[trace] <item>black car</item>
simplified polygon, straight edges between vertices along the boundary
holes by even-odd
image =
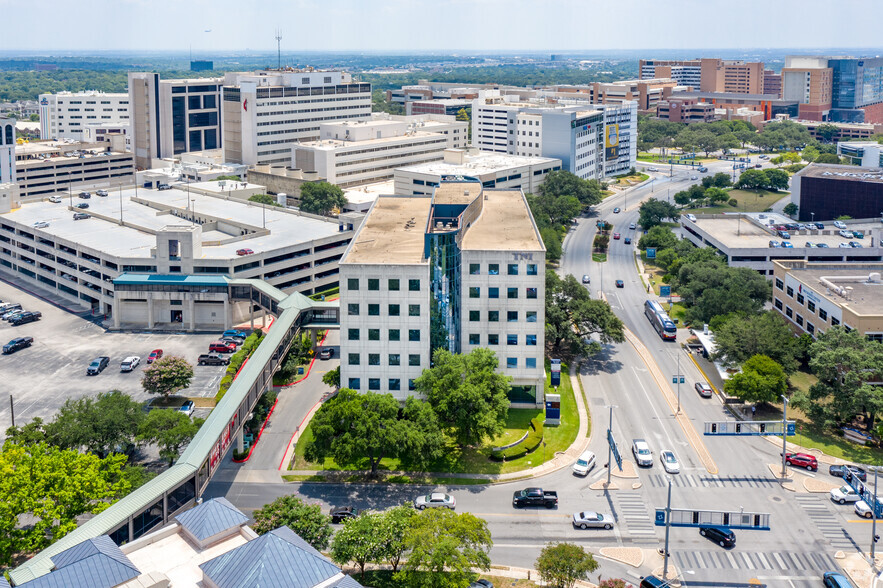
[[[75,205],[75,208],[82,209],[87,209],[89,208],[89,204],[84,202],[85,203],[80,203]]]
[[[32,322],[39,320],[42,316],[41,312],[35,311],[33,312],[25,312],[18,315],[11,320],[10,319],[10,324],[16,326]]]
[[[105,356],[100,356],[92,361],[88,367],[86,373],[88,375],[98,375],[106,368],[109,363],[109,357]]]
[[[848,465],[831,465],[829,468],[829,474],[837,477],[841,477],[848,481],[855,475],[861,482],[866,482],[867,478],[867,474],[865,470],[857,466],[846,464]]]
[[[483,579],[479,579],[470,584],[468,588],[494,588],[493,584],[489,580]]]
[[[5,354],[10,354],[25,348],[30,347],[33,342],[33,337],[20,337],[12,340],[7,344],[3,346],[2,353]]]
[[[736,542],[735,534],[728,527],[718,526],[699,526],[700,535],[701,535],[718,544],[722,547],[734,547]]]
[[[360,514],[358,510],[350,506],[346,506],[344,507],[332,508],[329,513],[333,524],[340,524],[350,519],[356,518]]]
[[[91,194],[88,192],[82,192],[78,194],[78,197],[82,199],[89,199],[91,198]]]

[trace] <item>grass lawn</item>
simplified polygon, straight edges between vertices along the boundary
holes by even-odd
[[[644,173],[639,172],[633,175],[629,175],[617,176],[614,183],[620,186],[626,187],[631,186],[649,179],[649,175]]]
[[[502,463],[489,459],[493,447],[515,440],[525,433],[530,419],[541,413],[541,409],[510,409],[505,430],[497,439],[486,442],[479,448],[472,447],[460,448],[449,441],[441,459],[429,466],[429,471],[437,472],[494,474],[520,471],[539,465],[553,458],[556,452],[566,450],[575,440],[579,425],[575,398],[569,376],[569,367],[563,363],[561,382],[557,392],[561,395],[561,407],[562,421],[559,426],[544,426],[544,444],[535,451],[520,458]],[[338,471],[367,469],[367,460],[357,464],[341,467],[331,459],[326,459],[324,465],[307,461],[304,456],[306,445],[314,438],[309,424],[296,445],[295,458],[289,469],[300,470],[321,470]],[[409,471],[409,465],[400,459],[384,458],[378,469],[388,471]],[[547,361],[546,390],[551,393],[550,376]]]
[[[606,262],[607,260],[607,254],[605,253],[592,253],[592,261],[597,262]]]
[[[730,198],[736,198],[738,202],[738,206],[734,207],[726,203],[720,205],[694,209],[686,209],[683,211],[695,214],[717,214],[727,212],[762,212],[773,206],[776,202],[791,195],[789,193],[780,191],[776,192],[761,190],[759,196],[757,191],[733,189],[729,191]]]
[[[350,574],[364,586],[371,588],[397,588],[401,585],[393,580],[393,572],[388,570],[382,570],[366,571],[363,578],[356,570]],[[539,585],[534,582],[529,580],[508,578],[499,576],[495,576],[491,574],[481,574],[477,577],[489,580],[494,586],[510,588],[537,588]]]

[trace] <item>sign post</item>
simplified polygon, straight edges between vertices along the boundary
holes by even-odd
[[[678,352],[677,359],[677,373],[672,376],[672,382],[677,385],[677,408],[676,415],[680,414],[680,384],[685,383],[685,379],[684,375],[680,373],[680,355]]]
[[[665,513],[665,532],[664,555],[664,563],[662,579],[665,581],[667,576],[668,569],[669,549],[669,541],[671,521],[671,495],[672,481],[670,477],[668,479],[667,502]]]
[[[622,471],[622,460],[613,436],[612,429],[612,423],[613,409],[616,406],[610,405],[609,408],[609,426],[607,431],[608,449],[608,459],[607,466],[608,468],[607,483],[608,488],[611,483],[612,468],[614,459],[620,471]]]
[[[786,473],[787,442],[787,412],[788,398],[782,395],[783,401],[783,422],[782,443],[783,441],[782,450],[782,478],[785,479],[787,472]]]
[[[560,386],[561,368],[561,359],[550,359],[551,371],[551,385],[556,388]]]

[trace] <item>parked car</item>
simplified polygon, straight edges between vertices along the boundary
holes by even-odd
[[[78,195],[79,198],[84,199],[89,199],[91,198],[91,194],[89,192],[83,191],[85,192],[80,192]]]
[[[209,346],[209,352],[222,353],[231,353],[235,352],[236,348],[235,344],[219,340],[212,342]]]
[[[850,243],[840,243],[838,246],[838,248],[851,248],[849,244]]]
[[[695,215],[691,214],[686,214],[685,217],[692,222],[696,222],[697,220]]]
[[[454,510],[456,505],[456,501],[454,497],[448,494],[440,492],[435,492],[430,494],[419,496],[414,499],[414,507],[420,510],[424,510],[426,508],[436,508],[440,507],[447,508]]]
[[[130,372],[134,370],[140,363],[140,356],[129,356],[122,361],[120,365],[120,372]]]
[[[771,248],[777,248],[781,247],[780,243],[778,241],[774,240],[770,240],[768,246]]]
[[[247,255],[254,254],[254,250],[247,248],[241,248],[236,251],[237,256],[243,256]]]
[[[790,233],[787,231],[777,231],[777,234],[780,238],[785,239],[790,239]]]
[[[244,341],[243,339],[232,337],[222,337],[219,341],[234,345],[234,348],[238,348]]]
[[[854,234],[852,231],[844,230],[840,230],[838,233],[840,236],[846,239],[850,239],[854,238]]]
[[[163,349],[156,349],[151,351],[147,358],[146,363],[151,365],[155,361],[159,359],[163,356]]]
[[[3,346],[2,353],[5,354],[10,354],[22,349],[26,348],[31,346],[34,340],[32,337],[19,337],[10,341],[5,345]]]
[[[851,248],[860,248],[864,247],[859,243],[855,241],[851,241],[850,240],[849,245]]]
[[[615,286],[618,288],[624,288],[624,281],[620,279],[619,279],[615,281]]]
[[[16,326],[33,322],[40,320],[42,316],[41,312],[37,311],[33,311],[31,312],[23,312],[19,314],[10,320],[10,324]]]
[[[709,384],[705,382],[696,382],[694,386],[696,390],[699,395],[705,398],[709,398],[713,396],[713,391]]]
[[[33,228],[46,228],[50,226],[48,222],[44,221],[38,221],[33,224]]]
[[[11,311],[19,311],[23,309],[21,303],[16,303],[8,302],[0,304],[0,313],[5,314]]]
[[[793,244],[789,242],[786,241],[782,241],[781,246],[783,248],[793,248]]]
[[[75,205],[75,208],[82,209],[87,209],[89,208],[89,204],[87,203],[80,203]]]
[[[816,229],[821,230],[823,230],[825,227],[824,223],[818,222],[813,223],[814,224]]]
[[[853,584],[844,576],[837,572],[827,572],[823,574],[823,581],[826,588],[855,588]]]
[[[616,214],[621,212],[621,209],[619,207],[615,207],[613,210],[613,213]]]
[[[107,190],[106,190],[101,189],[96,191],[96,195],[100,197],[106,197],[109,195],[108,194]]]
[[[854,475],[862,482],[866,482],[867,478],[867,474],[865,470],[858,466],[846,464],[847,465],[831,465],[829,468],[829,474],[833,476],[845,478],[848,482]]]
[[[26,311],[19,309],[11,310],[3,314],[0,318],[4,321],[10,322]]]
[[[60,196],[51,196],[50,198],[49,196],[49,201],[53,203],[60,203],[62,200]]]
[[[513,493],[513,506],[517,508],[525,506],[544,506],[547,508],[554,508],[558,503],[558,499],[557,492],[553,491],[546,491],[538,487],[530,487]]]
[[[816,246],[818,248],[829,248],[829,245],[825,243],[817,243]]]
[[[590,282],[590,277],[587,275],[583,275],[582,278],[582,283],[585,284],[589,284]]]
[[[488,580],[484,579],[479,579],[474,582],[470,583],[469,588],[494,588],[493,583]]]
[[[329,513],[331,517],[332,524],[340,524],[350,519],[358,517],[359,511],[351,506],[345,506],[343,507],[331,508]]]
[[[810,471],[816,471],[818,468],[818,463],[816,458],[811,455],[803,453],[788,453],[785,457],[786,464],[798,467],[802,467]]]
[[[230,330],[226,330],[222,333],[221,337],[239,337],[244,339],[248,336],[244,331],[232,329]]]
[[[575,475],[586,476],[591,470],[594,467],[596,458],[593,452],[588,450],[583,452],[572,466],[572,470]]]
[[[177,410],[182,413],[189,417],[191,417],[193,413],[194,409],[194,402],[189,400],[184,402]]]
[[[844,230],[847,229],[847,225],[843,222],[838,220],[833,222],[833,224],[835,228]]]
[[[815,248],[816,246],[816,244],[810,241],[806,241],[804,246],[807,248]]]
[[[109,357],[105,356],[100,356],[92,361],[87,368],[86,375],[98,375],[108,366],[109,362]]]
[[[620,233],[616,232],[614,233],[613,234],[613,239],[615,240],[619,240],[621,237]]]
[[[856,513],[864,518],[873,518],[873,512],[869,505],[864,500],[860,500],[854,503],[854,509]]]
[[[652,452],[647,442],[643,439],[633,439],[632,447],[632,451],[636,461],[639,466],[652,467],[653,463]]]
[[[859,239],[863,239],[864,237],[864,233],[860,231],[852,231],[853,233],[854,238]]]
[[[79,220],[91,218],[91,215],[86,213],[80,212],[78,212],[73,214],[73,219],[75,220]]]
[[[832,500],[842,505],[848,502],[856,502],[861,499],[861,498],[851,486],[845,485],[838,488],[832,489],[830,492],[830,496]]]
[[[334,355],[334,349],[331,347],[324,347],[320,352],[318,356],[319,358],[324,360],[331,359]]]
[[[786,230],[792,231],[796,231],[800,229],[800,225],[796,223],[785,223],[784,227],[785,226]]]
[[[167,190],[172,189],[170,185],[166,183],[158,183],[157,186],[157,190]]]
[[[574,512],[572,520],[573,526],[581,529],[594,528],[601,528],[609,530],[613,528],[613,517],[608,514],[603,514],[592,511]]]
[[[701,536],[708,538],[708,539],[717,543],[722,547],[734,547],[736,542],[736,537],[732,530],[727,527],[721,526],[700,526],[699,529]]]
[[[665,450],[660,453],[660,459],[666,473],[673,474],[680,473],[680,468],[679,463],[673,452],[669,450]]]
[[[203,354],[198,357],[197,362],[198,365],[229,365],[229,359],[220,356],[215,354]]]

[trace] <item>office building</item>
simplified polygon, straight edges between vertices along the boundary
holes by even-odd
[[[671,99],[661,101],[657,106],[656,114],[658,118],[675,122],[693,123],[698,122],[710,122],[716,120],[715,105],[710,102],[700,102],[698,98],[669,98]]]
[[[797,118],[799,103],[795,100],[783,100],[773,95],[711,92],[673,91],[667,101],[678,100],[688,100],[694,103],[710,103],[717,109],[730,110],[738,110],[744,108],[762,113],[764,120],[772,119],[780,115]]]
[[[76,194],[57,203],[46,200],[0,211],[0,271],[9,272],[37,288],[46,289],[70,302],[113,316],[117,327],[197,330],[226,327],[247,316],[247,309],[224,303],[225,284],[216,284],[222,292],[206,291],[207,283],[220,278],[258,278],[286,292],[312,293],[338,284],[338,261],[350,239],[352,222],[313,216],[278,207],[257,205],[228,195],[228,191],[216,183],[180,185],[161,191],[130,187],[113,190],[108,198],[94,195],[88,200],[78,200]],[[141,282],[122,284],[127,294],[121,295],[114,280],[124,273],[145,277]],[[89,218],[74,220],[72,204],[87,202]],[[34,223],[49,223],[39,229]]]
[[[818,263],[796,260],[774,261],[773,307],[797,333],[809,333],[814,338],[834,326],[840,325],[851,330],[855,330],[873,340],[883,343],[883,283],[881,279],[883,263],[854,263],[845,268],[842,264]]]
[[[226,161],[255,165],[260,164],[289,164],[293,147],[300,142],[319,140],[319,123],[371,117],[371,84],[353,82],[351,74],[339,71],[322,71],[306,68],[300,69],[266,70],[251,72],[227,72],[223,84],[224,155]]]
[[[131,127],[129,122],[123,123],[112,123],[105,122],[101,123],[88,123],[83,126],[82,142],[87,143],[98,143],[105,142],[110,143],[113,136],[119,136],[123,138],[123,142],[126,151],[131,151]]]
[[[520,190],[526,193],[535,193],[550,172],[562,169],[561,159],[536,156],[520,156],[492,153],[474,150],[461,150],[451,149],[444,151],[443,160],[397,168],[394,172],[394,194],[413,196],[426,196],[431,195],[440,182],[456,178],[463,178],[481,183],[483,187],[511,190]]]
[[[791,201],[799,207],[799,219],[804,222],[812,219],[824,221],[836,219],[841,216],[848,216],[854,219],[880,218],[883,210],[883,169],[876,167],[863,168],[849,165],[819,164],[812,163],[792,176],[791,185]]]
[[[38,100],[40,107],[40,137],[45,140],[71,139],[80,141],[85,139],[83,135],[84,126],[88,123],[128,124],[130,120],[130,101],[128,93],[108,93],[92,91],[74,93],[68,92],[60,92],[56,94],[40,94]]]
[[[868,168],[883,168],[883,145],[875,142],[867,141],[855,141],[851,142],[837,142],[837,155],[847,158],[852,165]]]
[[[222,147],[222,128],[220,109],[220,90],[222,78],[161,80],[158,73],[129,72],[128,76],[129,86],[129,98],[132,120],[131,133],[136,165],[139,169],[149,169],[157,166],[154,160],[168,158],[182,153],[216,149]]]
[[[526,156],[555,158],[561,160],[562,168],[584,179],[600,179],[625,173],[635,164],[637,152],[637,103],[630,101],[619,104],[591,104],[585,100],[559,101],[555,103],[541,102],[524,102],[510,96],[504,96],[497,90],[483,91],[473,103],[472,132],[472,145],[480,150]]]
[[[763,88],[762,94],[775,96],[782,98],[782,73],[776,73],[772,70],[764,69]]]
[[[799,104],[799,119],[822,121],[828,119],[830,110],[832,106],[832,85],[833,73],[831,68],[821,66],[825,60],[815,60],[816,67],[808,67],[805,62],[802,67],[784,67],[781,74],[782,84],[782,98],[788,100],[796,100]]]
[[[416,115],[429,114],[456,116],[463,110],[468,114],[471,114],[472,100],[468,99],[434,99],[428,100],[411,101],[405,102],[405,111],[406,115]]]
[[[497,354],[499,372],[511,377],[510,401],[538,406],[544,401],[544,274],[545,248],[522,191],[484,189],[475,181],[442,182],[429,197],[379,196],[341,261],[341,385],[360,391],[390,392],[401,401],[414,393],[414,381],[429,365],[433,350],[443,348],[455,353],[468,353],[476,347],[487,347]]]
[[[674,80],[679,84],[700,88],[701,84],[701,73],[702,75],[701,62],[699,59],[689,60],[655,60],[657,59],[645,60],[643,59],[639,61],[639,74],[641,80],[648,80],[662,78],[669,78]]]
[[[16,135],[15,131],[16,119],[12,118],[0,117],[0,184],[13,183],[17,181],[16,166]]]
[[[764,64],[760,62],[748,62],[736,60],[725,60],[714,58],[702,58],[690,60],[640,60],[639,65],[640,79],[647,80],[658,78],[671,78],[681,85],[688,85],[703,92],[718,92],[752,94],[764,94]]]
[[[190,65],[190,71],[212,71],[214,68],[213,61],[209,60],[191,60]]]
[[[428,101],[453,99],[470,101],[478,97],[479,89],[497,87],[492,84],[484,84],[479,87],[467,87],[460,84],[432,82],[421,80],[415,85],[408,85],[386,91],[386,101],[392,103],[398,103],[406,106],[410,102]]]
[[[883,57],[820,56],[786,56],[784,71],[803,72],[804,76],[814,76],[818,78],[817,85],[824,85],[824,95],[831,94],[830,107],[820,120],[851,123],[883,123]],[[783,93],[786,88],[783,76]]]

